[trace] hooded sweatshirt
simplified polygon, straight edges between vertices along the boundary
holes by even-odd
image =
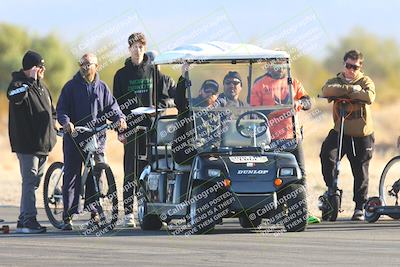
[[[375,86],[372,80],[361,72],[352,80],[348,82],[342,73],[338,73],[336,77],[328,80],[322,89],[322,93],[323,97],[340,97],[361,100],[367,103],[355,103],[347,105],[346,110],[348,115],[346,118],[344,125],[344,134],[349,136],[360,137],[368,136],[374,132],[372,116],[370,106],[375,101]],[[339,105],[333,105],[333,112],[334,128],[338,133],[340,124],[339,115]],[[354,91],[354,85],[360,85],[362,89],[361,91]]]
[[[95,80],[91,83],[86,82],[79,71],[78,71],[71,80],[66,83],[63,88],[57,104],[57,118],[60,124],[64,125],[69,122],[73,123],[76,126],[85,126],[91,128],[91,127],[103,125],[106,121],[106,119],[115,122],[124,117],[120,109],[116,100],[112,95],[107,86],[104,82],[100,80],[98,72],[96,73]],[[99,135],[99,152],[103,152],[105,144],[105,131]],[[70,135],[64,135],[64,145],[71,146],[75,146],[71,139]],[[88,137],[83,134],[78,136],[74,141],[78,144],[86,139]]]
[[[155,69],[154,65],[149,64],[147,55],[145,53],[143,62],[137,66],[133,64],[130,58],[125,59],[125,66],[117,71],[114,77],[113,94],[121,107],[121,109],[126,116],[130,115],[132,109],[139,107],[154,105],[154,101],[155,95],[153,91]],[[157,75],[158,79],[157,83],[158,103],[157,107],[164,107],[168,106],[167,100],[170,96],[172,99],[175,95],[175,82],[169,77],[160,73],[157,69]]]
[[[311,108],[311,104],[310,99],[306,91],[301,82],[293,78],[291,87],[289,87],[288,79],[287,77],[277,78],[279,79],[273,78],[271,74],[267,72],[267,73],[256,79],[252,88],[250,99],[250,104],[253,106],[267,106],[291,104],[293,100],[300,101],[302,105],[298,107],[304,110],[307,110]],[[289,139],[294,138],[294,133],[296,133],[296,138],[298,139],[302,137],[300,125],[293,125],[293,118],[300,109],[295,110],[293,109],[284,109],[271,112],[268,116],[272,140]],[[295,126],[296,132],[294,130],[293,126]],[[291,88],[292,92],[288,89]]]
[[[8,88],[7,95],[10,102],[9,107],[9,135],[12,151],[17,153],[43,155],[47,155],[52,149],[56,142],[55,119],[55,112],[49,91],[40,80],[36,80],[26,77],[22,69],[21,71],[12,73],[12,80]]]

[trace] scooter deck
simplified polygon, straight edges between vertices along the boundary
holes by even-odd
[[[377,206],[373,207],[370,207],[371,211],[377,213],[375,214],[384,215],[400,215],[400,206]]]

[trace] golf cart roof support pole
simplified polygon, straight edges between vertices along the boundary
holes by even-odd
[[[187,70],[186,69],[184,74],[185,82],[185,89],[188,93],[188,97],[189,101],[188,100],[189,106],[189,117],[190,115],[190,110],[192,110],[192,103],[191,98],[192,100],[191,94],[191,90],[192,84],[190,80],[189,73],[189,66]],[[193,122],[195,133],[195,137],[197,137],[197,131],[195,115],[194,110],[193,112]],[[187,61],[186,62],[188,65]],[[184,61],[183,64],[185,63]]]
[[[252,86],[251,84],[252,78],[252,62],[253,64],[252,60],[250,60],[249,69],[249,73],[247,79],[248,77],[248,88],[247,103],[251,104],[250,103],[251,90]]]
[[[153,63],[154,67],[154,75],[153,88],[152,87],[153,92],[152,95],[153,96],[153,93],[155,97],[154,100],[155,103],[151,103],[151,106],[155,106],[155,111],[156,109],[154,124],[153,126],[155,130],[155,145],[154,143],[155,148],[156,168],[157,169],[159,168],[158,155],[158,148],[157,150],[158,142],[158,126],[157,128],[158,122],[157,124],[158,116],[158,112],[159,114],[158,107],[158,95],[157,84],[159,72],[158,70],[158,66]],[[151,154],[152,150],[150,147],[150,152]],[[148,133],[146,133],[146,136],[148,136]],[[152,97],[150,98],[152,99],[153,97]]]
[[[287,58],[287,75],[289,92],[292,102],[293,114],[292,119],[293,117],[294,139],[297,141],[297,131],[296,127],[298,118],[297,118],[296,114],[296,110],[294,109],[295,105],[295,102],[293,92],[293,83],[291,75],[290,61]],[[297,146],[297,142],[296,143]]]

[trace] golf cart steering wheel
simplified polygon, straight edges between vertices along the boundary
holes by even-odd
[[[265,134],[268,128],[268,119],[266,115],[259,111],[253,110],[244,113],[239,116],[236,121],[236,128],[240,135],[246,138],[252,138],[254,137],[254,133],[256,133],[255,137],[257,138]],[[256,116],[256,118],[260,118],[262,121],[261,123],[257,123],[255,122],[249,125],[242,125],[241,122],[242,121],[244,117],[248,116],[250,115],[254,120]],[[262,128],[262,130],[259,129]]]

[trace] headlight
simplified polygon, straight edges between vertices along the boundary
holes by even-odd
[[[279,175],[280,177],[285,176],[294,176],[295,172],[294,168],[281,168],[279,172]]]
[[[219,177],[221,174],[221,170],[217,169],[208,169],[208,176],[211,177]]]

